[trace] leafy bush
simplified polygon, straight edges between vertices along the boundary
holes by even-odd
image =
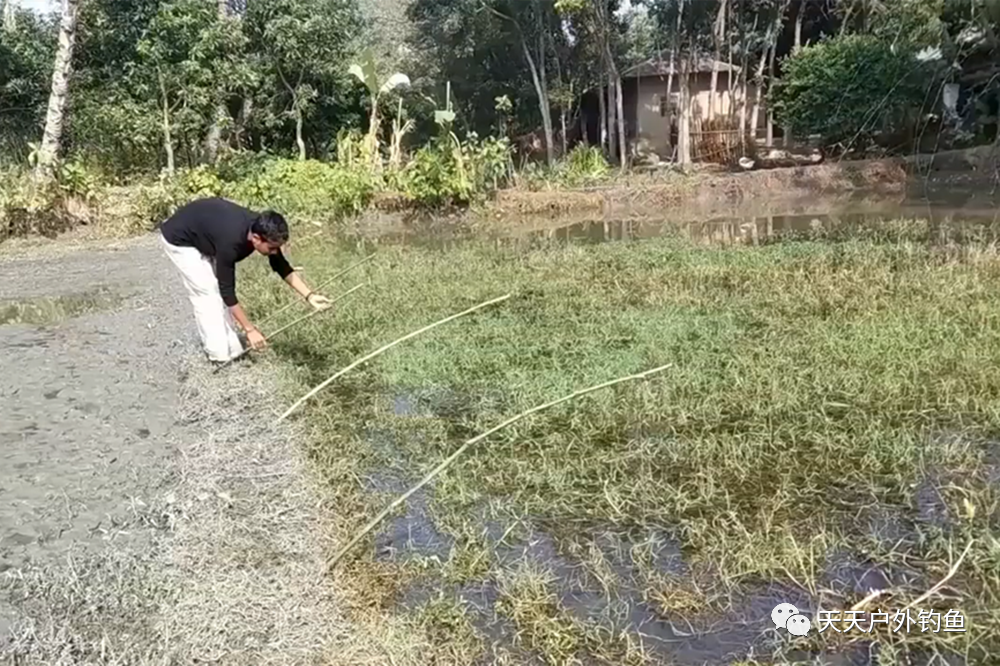
[[[569,152],[564,163],[563,176],[566,183],[575,186],[600,179],[606,177],[610,171],[610,167],[606,160],[604,155],[600,148],[596,146],[578,145]]]
[[[176,176],[176,183],[187,198],[192,199],[207,197],[221,196],[225,193],[226,185],[213,168],[205,165],[200,165],[196,167],[178,172]]]
[[[262,153],[247,151],[237,151],[227,153],[216,163],[215,170],[220,179],[228,183],[233,183],[248,179],[255,178],[262,173],[274,158]]]
[[[273,208],[289,214],[315,220],[323,220],[361,212],[366,208],[376,190],[374,176],[359,168],[351,168],[311,160],[301,161],[281,159],[275,159],[270,161],[256,174],[230,185],[226,190],[229,196],[258,208]]]
[[[472,194],[472,186],[463,162],[460,148],[446,138],[436,143],[428,144],[417,151],[408,165],[401,180],[406,196],[417,203],[427,206],[439,206],[451,203],[464,203],[470,201]]]
[[[849,35],[830,39],[802,49],[785,61],[783,75],[769,95],[769,100],[778,120],[800,135],[819,134],[828,145],[844,142],[871,143],[877,134],[894,132],[905,128],[918,111],[933,83],[930,67],[915,59],[911,51],[869,35]]]
[[[103,188],[104,179],[101,174],[78,161],[70,161],[60,164],[57,174],[57,183],[60,189],[66,194],[79,197],[87,201],[92,201],[98,198]]]
[[[131,194],[133,203],[130,216],[135,227],[148,229],[153,228],[170,217],[176,208],[191,198],[183,194],[167,180],[153,183],[145,183],[131,186],[125,190]]]
[[[498,188],[507,181],[511,149],[507,138],[481,140],[473,133],[462,143],[452,134],[448,133],[418,150],[400,175],[399,184],[408,198],[421,205],[430,207],[446,205],[466,205]]]
[[[551,167],[538,163],[529,163],[519,174],[522,184],[530,190],[543,190],[564,187],[580,187],[602,180],[610,174],[611,168],[600,148],[596,146],[576,145],[566,156]]]
[[[71,228],[81,221],[81,214],[86,212],[81,209],[71,205],[72,196],[55,180],[37,184],[32,177],[30,172],[22,169],[11,169],[1,174],[3,186],[0,190],[0,242],[11,237],[35,235],[53,237]]]
[[[213,196],[223,196],[256,209],[272,208],[292,216],[315,220],[325,220],[363,211],[373,195],[376,183],[371,175],[359,168],[348,168],[312,160],[302,161],[277,158],[262,158],[245,154],[225,159],[216,168],[205,165],[178,171],[174,177],[163,182],[162,187],[149,190],[162,198],[156,207],[162,209],[164,202],[172,201],[176,205],[195,198]]]

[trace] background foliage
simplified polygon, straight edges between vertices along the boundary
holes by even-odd
[[[994,141],[1000,84],[1000,3],[995,0],[903,0],[891,3],[837,0],[644,0],[623,6],[616,0],[255,0],[219,4],[203,0],[81,0],[59,174],[72,181],[49,192],[101,191],[123,185],[162,190],[156,201],[170,200],[188,178],[205,179],[194,191],[223,187],[251,201],[273,198],[329,216],[357,210],[385,189],[421,205],[468,204],[507,184],[538,180],[576,187],[601,177],[619,160],[613,102],[599,104],[595,93],[646,58],[680,59],[713,55],[740,68],[738,85],[754,84],[767,91],[776,127],[849,148],[863,147],[886,135],[916,133],[927,114],[939,111],[940,87],[976,65],[984,72],[962,103],[971,113],[962,130],[978,141]],[[0,34],[0,166],[25,169],[41,137],[52,77],[58,20],[0,2],[9,9]],[[377,95],[348,71],[361,58],[379,82],[403,72],[411,83]],[[587,127],[592,146],[581,145],[581,118],[600,110],[606,118]],[[26,187],[22,178],[7,178],[4,188]],[[39,189],[6,200],[36,200]],[[316,193],[294,193],[295,188],[318,188]],[[246,166],[236,178],[235,160]],[[529,178],[514,178],[515,167]]]

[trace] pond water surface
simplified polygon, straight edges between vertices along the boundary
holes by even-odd
[[[588,574],[557,529],[540,521],[530,527],[529,536],[511,544],[486,523],[482,527],[498,560],[509,568],[525,562],[551,573],[561,607],[580,622],[598,625],[615,634],[627,633],[639,637],[658,663],[688,665],[732,663],[753,654],[769,655],[781,651],[782,640],[768,618],[776,603],[792,602],[807,616],[813,616],[821,601],[798,589],[768,584],[747,587],[726,611],[694,627],[682,617],[665,617],[643,592],[642,577],[631,555],[637,545],[653,543],[654,570],[665,576],[683,577],[689,574],[678,540],[665,529],[652,527],[644,534],[621,535],[594,525],[593,533],[573,536],[599,548],[617,583],[611,590]],[[402,230],[379,237],[379,243],[400,243],[445,250],[457,243],[488,237],[500,244],[546,242],[585,243],[630,242],[672,235],[706,242],[756,244],[787,233],[829,232],[837,228],[896,220],[923,220],[926,239],[944,238],[955,228],[976,228],[978,238],[1000,239],[1000,210],[989,192],[926,192],[893,198],[852,197],[847,200],[798,202],[784,210],[734,209],[730,214],[689,221],[682,211],[636,211],[636,215],[604,219],[593,216],[559,222],[533,219],[501,225],[490,231],[458,224],[427,227],[416,221]],[[414,610],[443,592],[461,600],[481,637],[520,655],[521,663],[536,663],[538,656],[519,649],[516,628],[496,610],[500,593],[497,582],[489,578],[449,587],[435,578],[418,580],[400,596],[400,611]],[[420,493],[381,533],[376,544],[377,560],[402,563],[416,556],[446,561],[455,542],[438,529],[428,509],[429,494]],[[853,597],[866,595],[870,590],[929,584],[904,567],[875,564],[856,553],[830,553],[821,577],[827,590]],[[848,647],[838,654],[798,654],[798,658],[821,664],[877,664],[878,648],[866,641]],[[871,530],[896,540],[909,531],[897,516],[875,512]],[[394,413],[402,418],[420,412],[421,398],[401,391],[391,397]],[[371,488],[392,493],[407,487],[404,479],[383,475],[370,479]],[[372,434],[381,447],[391,446],[391,436]]]

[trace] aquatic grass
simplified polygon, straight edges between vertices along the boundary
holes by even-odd
[[[509,298],[510,293],[481,303],[427,325],[398,338],[384,345],[346,366],[313,388],[281,415],[277,421],[281,422],[313,396],[344,374],[397,345],[445,323],[474,312],[484,307],[498,303]]]
[[[905,567],[913,576],[891,576],[894,594],[883,601],[898,609],[939,581],[971,538],[976,541],[949,585],[961,596],[926,601],[966,611],[969,634],[856,637],[884,643],[899,654],[1000,648],[1000,549],[997,545],[1000,408],[1000,302],[995,297],[1000,259],[990,245],[945,243],[913,233],[908,237],[863,234],[720,248],[674,238],[608,245],[513,245],[471,242],[448,250],[382,246],[366,268],[375,297],[360,299],[275,341],[273,351],[287,361],[287,400],[384,340],[405,334],[443,314],[507,291],[517,294],[509,302],[439,330],[342,378],[303,409],[312,459],[337,496],[335,523],[341,545],[393,496],[367,489],[366,479],[381,468],[407,472],[415,482],[470,437],[509,416],[586,386],[668,363],[674,366],[663,381],[622,386],[529,418],[453,464],[433,484],[431,516],[457,543],[439,574],[450,583],[517,580],[502,554],[531,527],[550,533],[597,589],[637,587],[662,619],[678,623],[741,618],[735,601],[772,582],[833,608],[849,608],[867,595],[831,579],[830,557],[842,551],[882,568]],[[555,663],[612,645],[598,623],[575,616],[540,594],[517,596],[498,610]],[[651,544],[663,533],[679,545],[685,574],[664,573],[654,561],[663,544],[632,548],[630,577],[574,540],[595,529]],[[357,259],[342,247],[318,243],[297,252],[296,261],[328,276]],[[280,301],[282,285],[262,273],[245,295],[256,317]],[[629,635],[646,652],[683,661],[683,649]],[[416,402],[415,415],[396,416],[388,397],[403,392]],[[350,567],[358,588],[382,565],[364,558]],[[847,638],[825,634],[802,644],[818,652],[834,649]],[[375,446],[373,429],[392,433],[393,447]],[[874,527],[886,516],[900,524],[896,534]],[[506,538],[481,540],[488,521]],[[379,602],[379,613],[396,614],[389,594]],[[767,642],[761,647],[782,655],[787,644]],[[701,599],[709,610],[692,613]]]

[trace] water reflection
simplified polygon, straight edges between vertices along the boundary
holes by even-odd
[[[551,216],[505,216],[501,219],[468,217],[441,219],[430,217],[413,217],[380,229],[338,238],[342,242],[370,252],[379,244],[404,245],[445,250],[470,241],[493,240],[500,246],[529,242],[600,243],[643,240],[667,236],[681,237],[698,242],[756,244],[773,237],[793,233],[830,232],[842,227],[857,227],[895,220],[922,220],[933,237],[942,236],[942,230],[969,227],[985,230],[990,237],[1000,237],[991,230],[1000,228],[1000,210],[992,192],[954,189],[901,193],[893,197],[862,193],[836,198],[818,196],[813,199],[750,203],[732,202],[715,202],[708,206],[679,205],[668,209],[635,206],[558,218]]]
[[[769,238],[795,233],[835,231],[838,227],[857,227],[895,219],[925,220],[933,237],[944,229],[971,226],[993,231],[993,236],[1000,236],[1000,210],[993,208],[963,209],[958,210],[929,207],[897,207],[893,212],[871,211],[832,211],[828,213],[729,217],[720,217],[697,222],[674,223],[668,220],[657,221],[639,220],[583,221],[556,228],[533,231],[528,236],[565,242],[602,243],[620,241],[634,241],[669,236],[683,237],[690,240],[724,244],[756,244]]]

